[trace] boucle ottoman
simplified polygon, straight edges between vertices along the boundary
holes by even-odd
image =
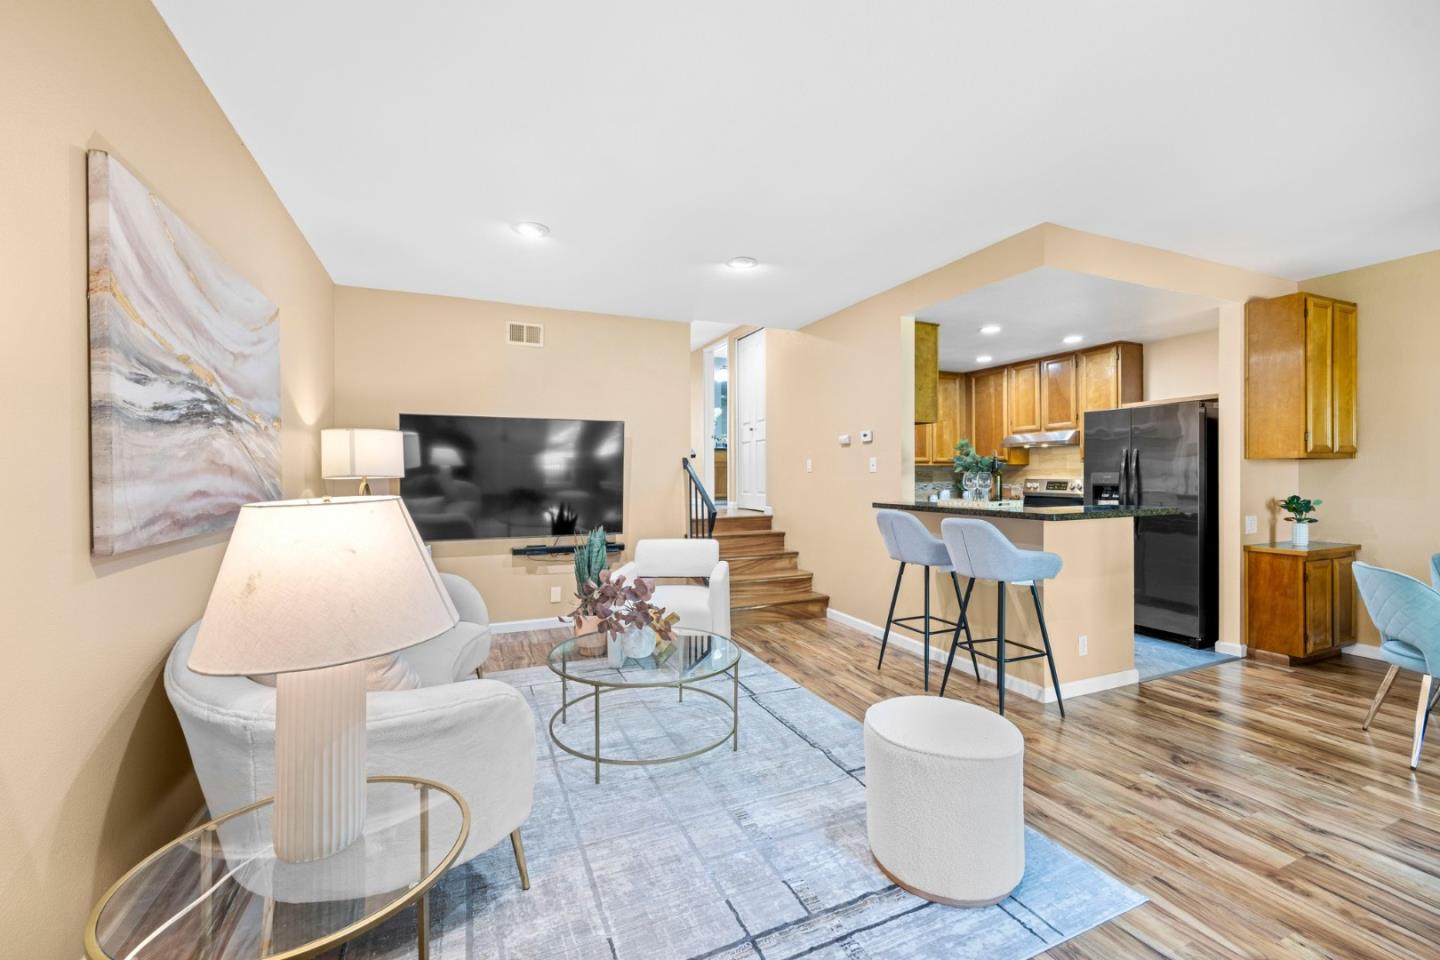
[[[881,870],[898,886],[928,900],[956,906],[985,906],[1004,899],[1019,883],[1024,873],[1023,737],[1012,722],[976,705],[934,697],[906,696],[877,703],[867,710],[864,723],[867,830],[871,852]]]

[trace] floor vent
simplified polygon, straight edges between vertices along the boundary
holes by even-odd
[[[517,322],[508,322],[507,327],[507,340],[508,344],[538,347],[543,346],[543,325]]]

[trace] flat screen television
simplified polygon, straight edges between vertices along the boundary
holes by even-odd
[[[400,492],[424,540],[439,540],[558,537],[604,526],[607,532],[622,533],[624,461],[624,422],[606,421],[401,414],[399,427],[405,433],[406,471]]]

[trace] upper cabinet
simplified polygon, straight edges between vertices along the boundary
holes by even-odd
[[[1246,305],[1246,363],[1245,430],[1247,459],[1315,459],[1354,458],[1356,451],[1357,305],[1302,292],[1277,298],[1252,301]]]
[[[939,328],[936,324],[920,321],[914,321],[914,372],[915,400],[914,423],[935,423],[938,418]]]
[[[1003,448],[1002,443],[1008,432],[1007,390],[1008,370],[1002,367],[969,374],[969,421],[970,425],[969,438],[979,454],[986,455],[998,453],[1011,464],[1029,463],[1028,450]]]
[[[1079,429],[1077,398],[1077,358],[1074,354],[1046,359],[1040,363],[1040,394],[1041,428],[1046,431]]]
[[[965,374],[939,371],[937,386],[937,418],[934,423],[915,423],[915,462],[919,464],[940,465],[949,464],[953,461],[955,445],[963,435]]]
[[[1143,401],[1143,348],[1139,343],[1117,342],[1079,352],[1076,356],[1077,368],[1079,415],[1082,422],[1084,412],[1114,409],[1126,404]]]
[[[1041,365],[1039,360],[1010,365],[1006,372],[1008,377],[1007,410],[1007,434],[1038,432],[1041,428],[1040,392],[1041,378]]]

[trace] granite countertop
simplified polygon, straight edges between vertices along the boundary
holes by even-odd
[[[1122,507],[1088,506],[1025,507],[1022,500],[981,502],[953,499],[944,501],[874,502],[872,507],[965,516],[1050,521],[1169,516],[1184,512],[1175,507]]]

